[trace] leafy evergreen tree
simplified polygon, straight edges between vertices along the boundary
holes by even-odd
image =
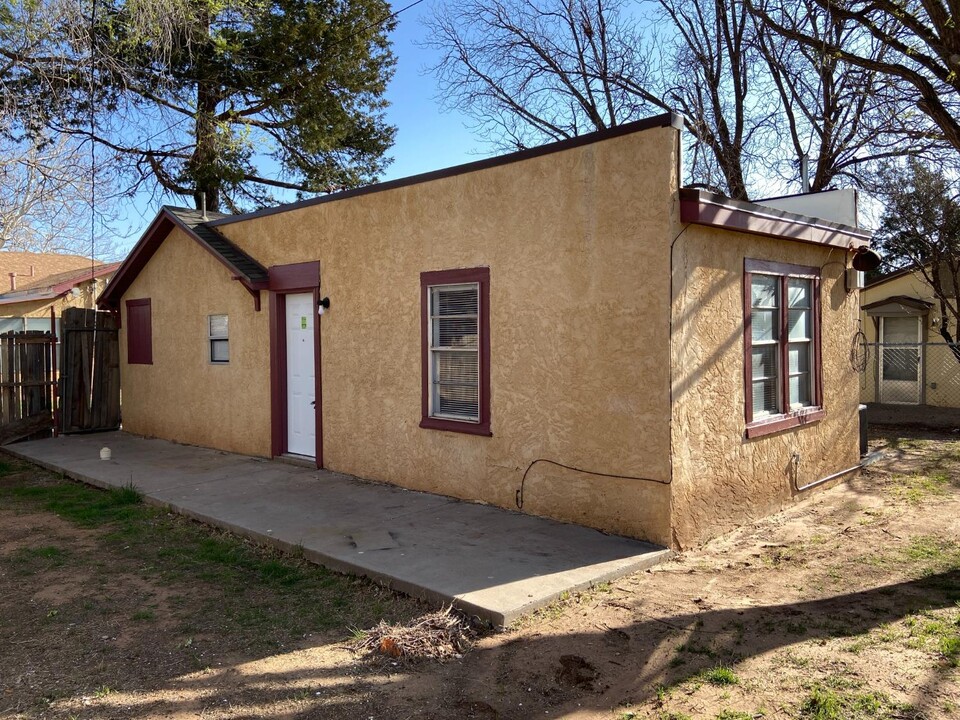
[[[879,187],[884,188],[885,211],[875,237],[889,267],[912,269],[919,272],[933,290],[939,303],[941,315],[940,333],[947,342],[955,342],[950,327],[960,327],[960,202],[952,191],[950,182],[943,172],[911,158],[903,165],[888,165],[881,171]]]
[[[395,130],[384,122],[384,93],[395,62],[386,36],[396,23],[385,0],[90,0],[82,8],[62,0],[5,0],[0,8],[0,79],[8,96],[6,132],[35,137],[62,134],[96,139],[103,161],[119,163],[128,173],[130,190],[154,183],[167,192],[193,198],[196,206],[235,211],[272,202],[271,189],[316,193],[370,182],[383,170]]]

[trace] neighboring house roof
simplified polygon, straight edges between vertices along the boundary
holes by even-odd
[[[254,297],[259,306],[259,290],[267,287],[268,275],[266,268],[231,242],[209,225],[211,221],[230,217],[220,213],[208,212],[206,218],[198,211],[192,209],[164,206],[118,270],[112,281],[97,300],[99,306],[118,308],[122,296],[174,227],[179,228],[222,263],[231,273]]]
[[[861,310],[871,316],[876,315],[925,315],[933,305],[932,303],[907,296],[899,295],[890,297],[862,306]]]
[[[881,277],[873,280],[865,284],[865,288],[872,288],[887,282],[913,273],[918,271],[918,268],[912,266],[899,269]]]
[[[0,294],[0,305],[51,299],[59,297],[67,293],[74,287],[97,278],[111,275],[120,267],[121,263],[97,264],[93,267],[75,269],[38,278],[16,290]]]
[[[30,278],[28,282],[33,283],[45,277],[57,273],[91,267],[91,258],[79,255],[52,253],[38,253],[22,251],[0,251],[0,288],[9,286],[2,285],[12,271],[18,275],[18,288],[23,284],[19,278]],[[103,264],[98,261],[93,262],[97,265]]]

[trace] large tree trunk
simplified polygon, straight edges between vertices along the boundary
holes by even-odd
[[[205,208],[212,211],[219,211],[222,180],[217,170],[217,139],[214,118],[219,100],[219,92],[211,83],[200,81],[197,88],[196,144],[194,152],[190,160],[190,172],[195,184],[194,197],[196,209],[201,209],[205,198]]]

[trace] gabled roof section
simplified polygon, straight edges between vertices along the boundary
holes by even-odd
[[[111,275],[120,267],[121,263],[99,264],[92,267],[63,272],[41,278],[37,281],[16,290],[0,294],[0,305],[55,299],[64,295],[73,288],[98,278]]]
[[[267,287],[268,277],[267,269],[206,223],[228,217],[220,213],[207,213],[206,220],[199,211],[183,208],[164,206],[122,264],[111,282],[98,299],[98,306],[118,310],[121,298],[165,239],[174,228],[179,228],[225,266],[235,280],[239,280],[253,296],[259,310],[259,290]]]
[[[97,263],[91,266],[52,274],[18,286],[18,291],[31,291],[43,289],[50,289],[58,293],[67,291],[79,284],[106,275],[110,275],[120,267],[120,262],[107,264]],[[7,296],[12,293],[3,293]]]
[[[871,316],[878,315],[924,315],[933,307],[933,303],[910,297],[901,295],[893,296],[862,306],[861,310]]]
[[[715,227],[775,238],[847,249],[855,249],[869,246],[872,234],[855,227],[767,207],[753,203],[735,200],[713,193],[691,188],[681,188],[680,193],[681,222]]]

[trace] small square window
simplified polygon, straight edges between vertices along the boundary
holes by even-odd
[[[229,333],[228,316],[224,314],[208,316],[208,335],[210,350],[210,363],[223,364],[229,362]]]

